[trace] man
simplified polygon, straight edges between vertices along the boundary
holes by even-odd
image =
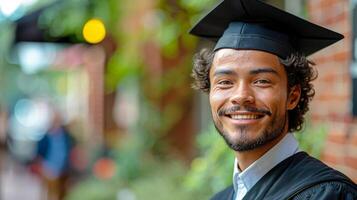
[[[64,199],[67,189],[69,178],[70,169],[71,167],[70,158],[74,145],[74,139],[69,131],[63,126],[63,122],[62,117],[60,111],[56,108],[50,104],[53,117],[51,123],[52,123],[47,132],[39,141],[37,145],[37,155],[35,159],[31,165],[31,169],[41,177],[46,187],[47,191],[47,199],[51,200]]]
[[[357,186],[346,176],[299,150],[297,142],[291,133],[301,129],[309,103],[314,95],[314,91],[311,81],[317,77],[312,67],[313,63],[305,57],[340,40],[344,36],[302,19],[257,0],[224,0],[210,12],[191,30],[191,34],[216,41],[216,45],[213,51],[204,50],[199,53],[195,59],[193,73],[195,80],[194,87],[203,91],[208,92],[212,115],[215,126],[230,148],[236,152],[233,181],[232,185],[215,195],[212,199],[232,200],[253,199],[357,199]]]

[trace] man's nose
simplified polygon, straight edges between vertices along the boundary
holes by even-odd
[[[240,84],[236,86],[235,90],[234,90],[230,99],[231,103],[234,104],[243,105],[250,104],[254,103],[255,100],[254,93],[249,83],[238,83]]]

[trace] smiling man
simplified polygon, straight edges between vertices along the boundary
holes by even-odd
[[[311,82],[316,78],[316,74],[312,67],[313,63],[308,60],[307,56],[342,39],[342,35],[309,22],[257,0],[224,0],[198,22],[196,26],[191,30],[191,34],[213,40],[217,43],[213,50],[204,50],[197,54],[194,62],[193,77],[195,78],[194,87],[208,93],[213,121],[217,130],[224,139],[229,147],[236,152],[236,158],[234,164],[233,184],[216,195],[212,199],[233,200],[252,199],[357,199],[357,186],[346,176],[299,150],[297,142],[292,134],[294,131],[301,130],[304,120],[304,115],[308,110],[309,103],[314,95],[314,91]]]

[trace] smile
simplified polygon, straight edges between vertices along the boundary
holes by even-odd
[[[257,119],[262,117],[262,115],[248,114],[234,114],[232,115],[227,115],[231,118],[235,120],[248,120]]]
[[[224,116],[230,119],[230,123],[241,126],[242,125],[251,125],[256,123],[266,115],[259,113],[230,113],[225,115]]]
[[[262,118],[266,115],[261,113],[243,112],[235,112],[233,113],[226,113],[225,116],[231,119],[236,120],[244,121],[255,120]]]

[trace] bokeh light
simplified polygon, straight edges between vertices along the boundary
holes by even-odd
[[[117,169],[117,167],[115,163],[112,159],[108,158],[102,158],[98,160],[97,160],[93,167],[93,172],[96,177],[100,179],[105,180],[110,179],[114,177]]]
[[[52,112],[46,103],[40,101],[36,101],[29,99],[21,99],[16,102],[14,109],[14,113],[10,120],[10,133],[13,139],[22,140],[32,140],[36,141],[43,137],[43,136],[48,129],[50,125],[52,118],[53,113]]]
[[[106,30],[104,24],[101,20],[97,19],[90,19],[90,20],[86,22],[83,28],[83,36],[85,40],[89,43],[95,44],[100,42],[105,38],[106,34]]]
[[[22,16],[25,12],[24,7],[29,6],[37,2],[37,0],[0,0],[0,11],[4,17],[7,17],[12,19],[15,20]]]

